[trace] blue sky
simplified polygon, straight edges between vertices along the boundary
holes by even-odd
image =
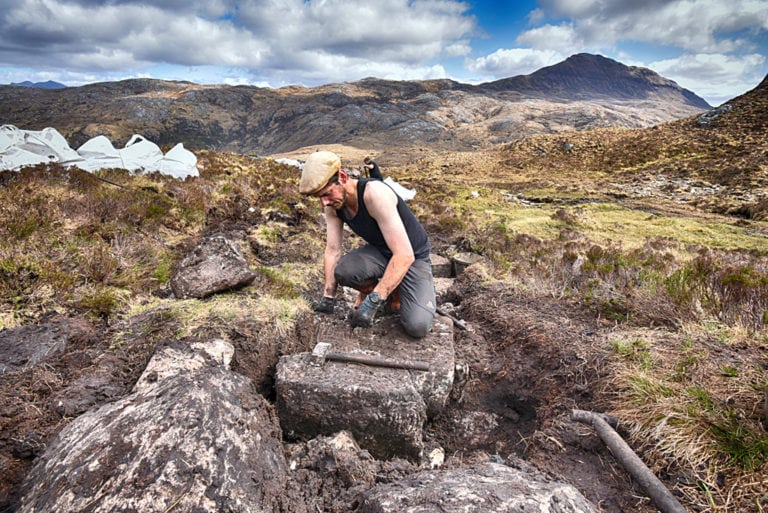
[[[0,0],[0,83],[53,80],[69,85],[143,77],[189,81],[205,84],[243,84],[274,88],[295,84],[309,86],[373,77],[400,80],[448,78],[467,83],[478,83],[529,73],[582,52],[600,54],[626,64],[650,68],[716,105],[754,88],[768,73],[768,0],[541,0],[537,1],[365,0]]]

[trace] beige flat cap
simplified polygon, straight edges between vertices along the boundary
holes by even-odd
[[[328,151],[317,151],[309,156],[304,164],[299,187],[299,193],[306,195],[311,195],[316,193],[323,189],[332,176],[340,170],[341,166],[341,162],[339,156],[332,152]]]

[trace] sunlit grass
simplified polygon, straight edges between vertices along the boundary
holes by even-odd
[[[699,490],[708,490],[707,500],[716,509],[718,504],[732,504],[736,496],[754,495],[759,489],[768,467],[768,436],[761,424],[763,397],[768,385],[763,368],[755,363],[725,364],[718,358],[720,341],[711,339],[712,323],[703,323],[699,325],[687,325],[684,333],[673,335],[679,342],[678,346],[663,344],[646,332],[645,336],[610,340],[616,354],[610,382],[615,399],[613,412],[630,431],[631,437],[642,449],[644,459],[664,465],[674,465],[693,474]],[[767,346],[763,336],[748,337],[738,328],[727,337],[756,349]],[[655,364],[651,369],[640,363],[643,352],[648,352]],[[723,474],[730,476],[724,486],[722,482]]]

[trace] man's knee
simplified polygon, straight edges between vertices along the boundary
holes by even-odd
[[[415,318],[401,319],[402,324],[404,329],[407,334],[415,338],[423,338],[431,331],[434,317],[431,314],[429,317],[425,316],[420,316]]]

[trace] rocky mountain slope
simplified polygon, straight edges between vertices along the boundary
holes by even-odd
[[[106,135],[120,147],[136,132],[164,146],[183,142],[187,147],[262,154],[286,152],[309,145],[340,143],[374,150],[393,145],[415,148],[426,146],[437,149],[468,150],[518,140],[529,135],[610,126],[645,127],[702,112],[710,107],[703,99],[647,69],[630,67],[598,55],[578,54],[561,63],[527,75],[479,85],[468,85],[449,80],[411,81],[389,81],[370,78],[351,83],[333,84],[312,88],[293,86],[274,90],[248,86],[204,86],[191,83],[138,79],[53,90],[0,86],[0,110],[3,122],[27,129],[57,128],[75,148],[95,135]]]

